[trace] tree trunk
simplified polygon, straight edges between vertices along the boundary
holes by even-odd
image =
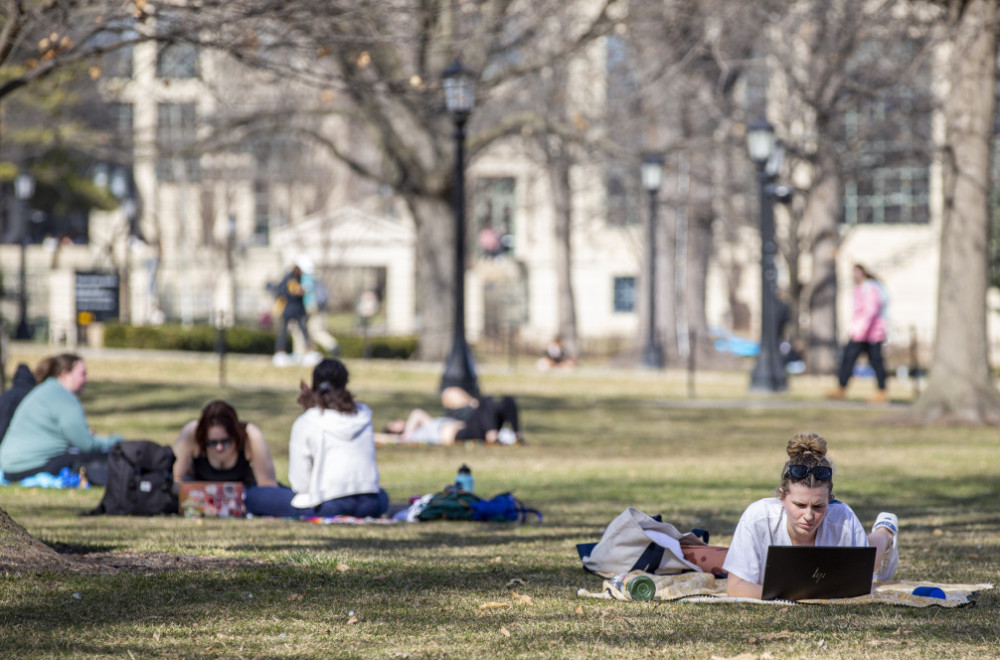
[[[695,352],[696,363],[710,368],[729,360],[717,354],[709,337],[706,310],[706,302],[708,269],[714,243],[712,227],[713,219],[712,210],[710,204],[704,204],[696,209],[689,225],[689,233],[687,267],[686,300],[688,340],[693,333],[695,344],[688,349]]]
[[[438,197],[410,195],[405,199],[416,223],[416,272],[417,310],[420,360],[443,361],[449,353],[453,337],[454,296],[453,292],[454,276],[454,211],[445,196]]]
[[[558,333],[568,356],[576,358],[579,354],[575,301],[572,280],[571,238],[572,234],[572,192],[570,180],[570,159],[563,153],[553,154],[547,149],[548,171],[553,196],[555,217],[554,238],[554,255],[557,283]]]
[[[819,177],[806,202],[805,218],[811,228],[811,246],[813,269],[808,298],[810,316],[807,363],[811,374],[833,374],[837,367],[837,354],[838,342],[836,297],[837,293],[836,264],[836,254],[839,243],[837,224],[841,206],[841,183],[837,174],[838,170],[831,157],[821,156],[816,168]]]
[[[5,510],[0,507],[0,573],[11,571],[36,570],[57,570],[69,567],[70,561],[33,537],[21,526],[11,519]]]
[[[953,36],[949,75],[951,88],[944,101],[945,139],[943,154],[944,186],[944,211],[942,225],[936,338],[927,388],[910,412],[918,422],[1000,423],[1000,396],[991,380],[986,329],[986,295],[988,279],[989,189],[990,155],[994,124],[997,45],[996,23],[998,10],[996,0],[970,0],[959,19]]]
[[[673,198],[668,197],[661,201],[657,216],[658,220],[656,237],[658,281],[657,279],[656,323],[666,364],[669,366],[678,354],[678,320],[679,298],[684,299],[679,294],[677,285],[679,220],[682,214],[686,213],[686,200]]]

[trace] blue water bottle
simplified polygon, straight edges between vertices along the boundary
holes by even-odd
[[[474,480],[470,468],[463,463],[458,470],[455,481],[455,485],[459,490],[463,490],[472,493],[474,490]]]

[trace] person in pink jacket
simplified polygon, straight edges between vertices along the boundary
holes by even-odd
[[[853,269],[853,279],[855,286],[853,293],[853,312],[850,324],[850,339],[844,350],[838,376],[840,386],[829,394],[829,398],[844,399],[847,384],[852,374],[855,363],[862,352],[866,353],[870,364],[876,375],[878,391],[869,401],[879,403],[886,403],[886,375],[882,352],[882,345],[886,338],[885,303],[885,292],[880,282],[862,265],[856,263]]]

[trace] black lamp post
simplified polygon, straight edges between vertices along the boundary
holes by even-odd
[[[27,288],[26,263],[27,245],[30,239],[28,233],[28,200],[34,195],[35,182],[32,176],[26,172],[20,172],[14,180],[15,194],[20,204],[21,221],[20,266],[19,320],[15,333],[15,338],[19,340],[31,339],[32,333],[27,321]]]
[[[664,365],[664,357],[656,328],[656,261],[657,257],[656,234],[658,204],[657,203],[658,193],[662,184],[664,161],[663,156],[658,154],[647,154],[643,159],[641,170],[643,188],[649,193],[649,209],[647,243],[647,272],[648,322],[646,344],[642,355],[641,366],[660,370]]]
[[[135,234],[135,223],[137,215],[137,207],[136,196],[130,184],[127,170],[120,166],[114,166],[107,184],[108,191],[120,201],[120,208],[124,215],[126,225],[125,248],[120,287],[120,315],[122,322],[129,324],[131,317],[131,290],[130,286],[131,268],[131,247],[132,239]]]
[[[751,391],[778,392],[787,390],[787,379],[778,348],[775,289],[777,285],[777,273],[775,264],[776,246],[774,216],[775,187],[773,181],[780,164],[781,151],[775,140],[774,129],[766,119],[761,118],[748,125],[747,140],[749,155],[757,167],[760,202],[761,277],[762,294],[761,301],[761,329],[760,348],[752,374],[750,387]]]
[[[464,285],[465,263],[465,214],[464,169],[465,126],[474,106],[474,75],[456,59],[442,74],[446,105],[453,119],[455,127],[454,133],[456,149],[454,195],[455,244],[454,249],[454,299],[453,344],[445,365],[440,387],[458,386],[474,396],[479,393],[474,359],[467,343],[465,329],[465,296]]]

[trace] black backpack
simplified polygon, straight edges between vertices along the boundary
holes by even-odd
[[[173,493],[173,479],[172,472],[175,456],[171,447],[144,440],[122,441],[113,446],[109,452],[107,486],[100,504],[89,514],[130,515],[152,515],[178,513],[178,499]]]

